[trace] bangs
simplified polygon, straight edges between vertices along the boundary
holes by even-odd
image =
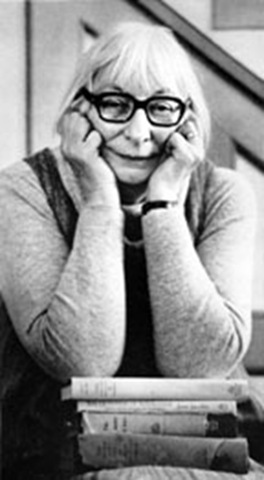
[[[160,35],[150,27],[148,36],[141,28],[136,34],[133,30],[133,36],[129,37],[126,31],[126,42],[116,42],[116,44],[109,45],[109,51],[107,55],[108,63],[102,64],[95,74],[94,78],[105,78],[111,83],[119,85],[125,90],[132,84],[147,90],[169,90],[178,92],[178,94],[184,97],[187,95],[185,84],[186,72],[185,59],[181,59],[181,47],[176,43],[174,38],[171,34],[161,27]]]
[[[73,80],[67,93],[59,113],[57,124],[57,131],[60,132],[60,123],[66,111],[72,103],[76,94],[83,85],[92,91],[97,79],[105,84],[118,86],[128,93],[135,88],[146,92],[169,92],[185,101],[190,97],[192,104],[192,108],[201,120],[205,144],[208,145],[210,134],[210,117],[204,96],[197,76],[188,56],[172,31],[166,27],[135,22],[125,22],[101,36],[81,58]]]

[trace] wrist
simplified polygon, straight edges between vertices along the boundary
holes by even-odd
[[[154,182],[150,182],[148,186],[147,195],[147,201],[172,201],[170,202],[178,201],[178,197],[180,188],[179,187],[177,183],[173,183],[170,187],[168,184],[162,183],[160,182],[157,186]]]
[[[111,186],[110,188],[106,189],[100,189],[102,188],[95,189],[87,194],[84,199],[84,203],[86,203],[90,205],[91,206],[101,206],[116,207],[120,208],[120,198],[118,192],[116,188]]]
[[[175,208],[178,204],[179,202],[176,200],[170,201],[172,200],[149,200],[151,201],[146,201],[142,206],[142,216],[147,215],[148,212],[152,210],[161,209],[170,209]]]
[[[148,188],[147,197],[147,201],[151,202],[156,201],[167,201],[173,203],[178,203],[183,209],[185,203],[189,188],[190,178],[186,178],[185,181],[179,182],[174,182],[169,189],[168,185],[160,184],[155,186],[150,184]]]

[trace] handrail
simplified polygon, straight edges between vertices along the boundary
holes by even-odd
[[[259,78],[238,61],[224,51],[221,47],[216,44],[185,18],[161,0],[125,0],[130,4],[139,6],[153,19],[170,27],[176,33],[178,38],[182,40],[186,44],[202,59],[204,63],[210,64],[213,69],[218,71],[220,75],[226,78],[242,91],[252,98],[252,100],[264,106],[264,81]]]

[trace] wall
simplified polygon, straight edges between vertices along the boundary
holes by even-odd
[[[264,80],[264,63],[263,59],[264,43],[264,29],[248,30],[212,30],[212,6],[213,0],[200,0],[196,2],[192,0],[163,0],[191,23],[201,30],[254,73]],[[257,311],[264,311],[264,217],[263,213],[264,197],[264,176],[262,171],[252,164],[248,160],[237,153],[236,158],[237,169],[249,180],[256,194],[258,213],[258,220],[255,245],[255,263],[253,283],[253,308]],[[262,125],[264,117],[263,109],[259,109],[258,118],[254,115],[253,110],[243,109],[239,93],[227,88],[224,98],[222,89],[217,93],[217,84],[212,73],[212,78],[205,87],[206,94],[212,108],[216,104],[215,112],[221,117],[221,123],[228,132],[235,138],[234,134],[236,129],[240,130],[244,127],[243,137],[245,142],[247,135],[256,130],[255,125]],[[263,136],[257,136],[254,140],[263,152]],[[237,108],[231,108],[234,104]],[[227,104],[230,108],[226,109]]]
[[[17,2],[0,2],[0,102],[0,150],[1,154],[0,163],[0,169],[20,158],[25,154],[25,42],[24,5],[23,1]]]
[[[122,19],[131,20],[145,18],[122,0],[72,0],[65,2],[56,1],[52,2],[42,1],[32,2],[32,70],[31,74],[32,82],[32,151],[36,150],[56,141],[52,128],[54,124],[59,107],[75,68],[76,63],[84,45],[82,22],[84,19],[90,27],[100,32],[112,23]]]
[[[200,29],[219,45],[258,76],[264,79],[264,61],[259,61],[263,58],[264,44],[264,29],[241,29],[219,30],[212,30],[213,8],[213,0],[162,0],[166,3],[174,8],[179,13]]]
[[[259,311],[264,310],[264,174],[260,175],[257,169],[247,161],[245,157],[239,155],[237,159],[237,170],[243,174],[249,181],[253,185],[256,197],[258,212],[258,219],[259,219],[257,227],[255,245],[255,266],[253,282],[254,286],[253,293],[253,300],[254,310]]]

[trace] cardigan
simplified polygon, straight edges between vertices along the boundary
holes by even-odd
[[[23,255],[23,244],[17,248],[18,237],[11,238],[10,227],[10,209],[2,217],[2,235],[0,243],[8,237],[10,253],[0,256],[2,268],[1,288],[3,300],[3,320],[0,327],[2,340],[0,344],[4,429],[3,438],[4,461],[10,465],[33,458],[40,469],[58,465],[63,443],[64,434],[59,395],[59,389],[66,380],[65,373],[59,378],[56,370],[62,362],[61,357],[49,359],[49,364],[54,364],[55,375],[50,374],[50,367],[43,362],[42,356],[49,353],[49,337],[44,338],[41,356],[24,346],[19,327],[14,328],[14,320],[21,305],[15,305],[16,298],[13,294],[13,287],[5,279],[12,273],[7,268],[21,249]],[[176,225],[184,230],[184,240],[179,239],[179,248],[184,249],[183,243],[187,241],[197,249],[202,259],[206,258],[208,238],[213,238],[211,249],[216,245],[214,237],[223,235],[230,229],[228,239],[241,237],[241,250],[236,246],[238,258],[233,259],[237,270],[236,260],[241,262],[241,254],[248,255],[243,260],[247,276],[242,270],[232,278],[231,270],[227,269],[230,278],[225,278],[225,283],[231,284],[241,278],[241,299],[236,288],[234,299],[225,298],[225,304],[233,316],[234,325],[227,328],[224,316],[222,330],[232,333],[223,333],[226,337],[226,345],[219,339],[220,348],[226,349],[226,363],[216,374],[226,375],[243,358],[250,339],[250,268],[252,261],[252,239],[254,231],[255,213],[254,197],[246,181],[236,173],[218,168],[206,161],[196,171],[191,180],[190,190],[185,207],[186,225],[182,225],[183,219],[178,217]],[[179,312],[187,310],[188,304],[180,305],[180,299],[186,297],[186,286],[170,291],[171,272],[167,279],[160,267],[149,263],[150,256],[162,257],[167,250],[156,236],[156,224],[163,230],[163,234],[170,236],[174,230],[167,232],[169,224],[173,227],[173,211],[160,212],[149,212],[143,223],[140,217],[127,214],[123,223],[123,212],[114,212],[111,222],[116,222],[119,234],[123,232],[126,239],[123,256],[125,277],[127,323],[124,349],[121,362],[113,374],[124,376],[159,376],[165,374],[156,361],[153,319],[153,311],[162,312],[158,315],[170,314],[170,295],[179,295]],[[39,235],[44,235],[46,226],[57,234],[56,243],[65,245],[60,261],[64,266],[74,246],[80,215],[73,195],[69,194],[59,165],[49,149],[45,150],[2,173],[0,181],[0,210],[2,215],[7,205],[11,208],[13,199],[14,205],[19,207],[14,214],[14,221],[17,225],[19,219],[22,233],[28,235],[29,222],[24,233],[23,224],[31,213],[39,218],[44,228],[40,228]],[[36,284],[36,301],[29,296],[32,321],[27,331],[33,330],[41,315],[47,315],[48,303],[41,299],[42,289],[48,288],[45,282],[39,293]],[[187,367],[192,377],[198,374],[190,368],[191,356],[187,350],[193,348],[191,339],[184,342],[183,332],[179,321],[179,348],[185,348]],[[213,339],[216,322],[212,329],[205,330],[206,325],[201,325],[201,336],[206,344]],[[200,367],[201,375],[207,375],[203,370],[206,360],[205,345],[197,344],[201,361]],[[155,279],[159,276],[163,278],[164,300],[161,305]],[[210,287],[201,308],[206,309],[217,292]],[[178,277],[180,285],[190,281],[188,275],[181,276],[180,256]],[[214,260],[220,277],[222,267],[217,256]],[[34,282],[38,281],[39,275],[49,275],[44,266],[43,272],[39,271]],[[99,232],[104,212],[98,211]],[[155,325],[156,330],[166,324],[165,320]],[[224,294],[221,283],[217,285],[220,295]],[[143,246],[136,241],[144,236]],[[189,309],[188,316],[194,315],[194,310]],[[20,298],[21,302],[25,301],[26,292]],[[228,243],[225,247],[235,253]],[[210,355],[217,355],[215,347]],[[205,317],[205,310],[201,310],[200,315]],[[164,264],[164,268],[170,270],[170,265]],[[39,298],[40,307],[34,306]],[[193,281],[200,287],[198,278]],[[36,193],[36,202],[31,201]]]

